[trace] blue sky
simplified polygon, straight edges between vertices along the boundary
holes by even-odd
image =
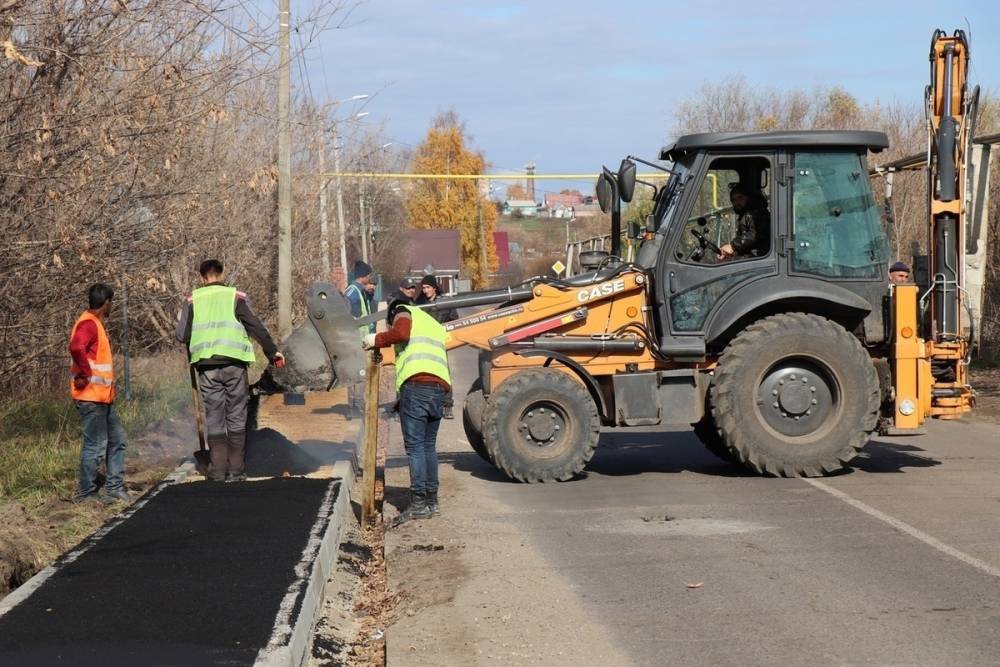
[[[1000,2],[938,1],[738,2],[590,1],[369,0],[359,5],[342,28],[328,32],[307,56],[309,84],[315,95],[338,99],[361,93],[378,94],[367,103],[368,121],[383,122],[390,140],[402,145],[418,145],[436,112],[453,107],[464,121],[476,147],[484,151],[495,171],[521,170],[527,161],[535,162],[539,172],[595,172],[602,162],[614,167],[627,152],[651,158],[671,136],[677,104],[695,95],[701,86],[740,73],[750,82],[779,89],[840,85],[861,99],[920,103],[928,76],[927,54],[933,29],[971,28],[972,80],[991,92],[1000,88]],[[557,189],[569,184],[540,184],[539,189]],[[575,185],[589,191],[591,182]]]

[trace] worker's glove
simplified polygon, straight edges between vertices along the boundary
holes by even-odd
[[[375,348],[375,343],[376,333],[370,333],[365,335],[363,339],[362,344],[363,349],[368,350]]]
[[[285,359],[282,353],[278,352],[274,355],[273,363],[277,369],[282,369],[285,365]]]
[[[81,390],[85,388],[89,383],[89,379],[85,376],[80,375],[73,378],[73,382],[74,386],[77,390]]]

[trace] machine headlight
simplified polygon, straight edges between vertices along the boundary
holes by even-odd
[[[899,405],[899,412],[904,416],[909,416],[914,414],[916,410],[916,405],[912,400],[906,399],[901,401]]]

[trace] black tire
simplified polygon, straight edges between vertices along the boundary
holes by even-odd
[[[789,313],[768,317],[751,325],[730,342],[720,358],[710,392],[713,417],[722,439],[743,464],[758,473],[779,476],[817,476],[841,470],[867,442],[877,425],[880,395],[877,373],[871,359],[857,339],[838,324],[814,314]]]
[[[707,414],[703,419],[692,425],[694,433],[706,448],[714,455],[720,459],[728,463],[741,463],[739,457],[727,446],[720,433],[711,414]]]
[[[539,368],[519,372],[509,378],[492,392],[484,413],[483,434],[487,449],[495,465],[512,479],[527,483],[569,480],[582,471],[596,449],[600,431],[600,421],[596,405],[585,387],[562,371],[551,368]]]
[[[463,426],[468,441],[474,451],[482,458],[491,464],[493,463],[485,444],[482,431],[483,416],[487,402],[483,393],[482,378],[477,378],[471,386],[466,396],[463,407]]]

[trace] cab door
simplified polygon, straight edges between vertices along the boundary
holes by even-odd
[[[673,223],[667,243],[666,257],[658,276],[667,306],[667,320],[661,346],[666,354],[679,358],[696,358],[705,354],[705,326],[722,302],[739,286],[777,273],[778,228],[773,204],[778,202],[778,188],[774,178],[777,155],[773,153],[749,153],[745,154],[710,154],[704,159],[693,188],[688,187],[682,210]],[[731,258],[720,258],[718,250],[747,230],[737,228],[740,214],[750,213],[754,221],[755,248]],[[736,211],[730,197],[730,189],[738,184],[754,195],[748,211]]]

